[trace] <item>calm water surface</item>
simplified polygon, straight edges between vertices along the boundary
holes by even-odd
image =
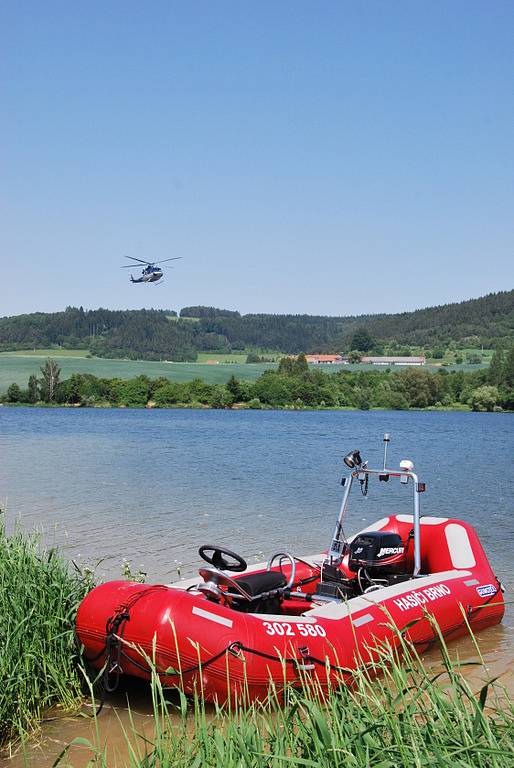
[[[168,581],[197,572],[199,545],[215,542],[240,552],[250,563],[285,548],[299,554],[319,552],[329,544],[341,496],[342,455],[357,446],[373,466],[381,464],[383,432],[392,433],[388,464],[395,467],[402,458],[410,458],[428,489],[421,502],[424,514],[461,517],[475,525],[490,559],[507,590],[506,599],[513,599],[514,514],[513,501],[514,416],[507,414],[488,414],[425,412],[301,412],[51,409],[0,408],[0,506],[6,507],[8,527],[17,522],[27,529],[40,528],[48,542],[59,544],[69,558],[92,564],[99,562],[99,575],[119,577],[124,557],[148,574],[148,581]],[[411,492],[395,484],[371,483],[368,498],[355,496],[346,531],[351,533],[390,512],[410,512]],[[513,613],[510,606],[502,626],[483,632],[479,640],[491,670],[505,672],[514,667]],[[474,657],[472,645],[463,640],[458,646],[461,657]]]

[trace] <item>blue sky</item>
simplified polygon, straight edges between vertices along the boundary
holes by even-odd
[[[405,310],[472,297],[514,286],[514,3],[495,0],[397,2],[192,0],[185,2],[95,1],[84,3],[20,0],[0,4],[0,315],[61,309],[70,304],[88,307],[170,307],[204,304],[254,311],[336,314]],[[121,254],[150,259],[182,256],[162,286],[130,285]]]

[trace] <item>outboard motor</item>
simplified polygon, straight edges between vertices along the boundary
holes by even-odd
[[[402,540],[399,534],[383,531],[371,531],[362,533],[354,538],[349,547],[349,569],[354,572],[358,572],[361,568],[365,569],[369,576],[374,576],[405,573],[406,567],[406,561],[407,547]]]

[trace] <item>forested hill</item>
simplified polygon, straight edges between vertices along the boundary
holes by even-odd
[[[37,347],[44,348],[60,345],[70,348],[86,348],[98,356],[155,359],[194,360],[198,351],[235,351],[252,348],[290,353],[307,352],[345,352],[349,350],[357,330],[366,329],[377,344],[414,346],[429,349],[454,343],[459,346],[493,346],[512,342],[514,335],[514,290],[487,295],[477,299],[397,314],[388,314],[332,317],[301,315],[247,314],[210,307],[189,307],[182,309],[179,316],[172,310],[137,310],[115,311],[103,309],[91,310],[69,307],[64,312],[31,314],[0,318],[0,349],[4,351]]]

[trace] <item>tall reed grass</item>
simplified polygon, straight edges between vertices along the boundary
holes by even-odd
[[[81,683],[74,641],[74,619],[78,604],[91,585],[79,574],[71,574],[67,562],[53,549],[43,550],[37,535],[28,535],[18,530],[11,536],[6,536],[3,517],[0,510],[0,745],[11,739],[21,738],[30,731],[50,706],[57,705],[63,708],[73,708],[81,694]]]
[[[443,640],[439,635],[442,665],[438,673],[428,670],[413,647],[401,636],[399,649],[382,646],[377,663],[357,669],[352,687],[335,688],[324,694],[315,686],[304,685],[300,690],[292,689],[286,692],[285,703],[273,688],[266,702],[208,710],[199,696],[191,703],[178,691],[178,704],[170,706],[157,674],[152,675],[151,689],[156,731],[151,739],[139,735],[132,719],[132,728],[125,729],[124,755],[116,757],[107,746],[78,739],[76,744],[91,750],[91,767],[100,768],[204,768],[285,768],[292,766],[316,768],[413,768],[431,766],[439,768],[511,768],[514,764],[514,705],[497,682],[485,683],[476,695],[466,680],[461,666],[451,660]],[[72,753],[66,748],[55,765],[68,765]]]

